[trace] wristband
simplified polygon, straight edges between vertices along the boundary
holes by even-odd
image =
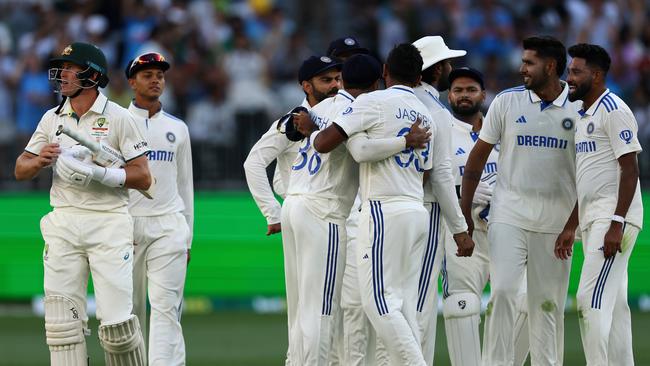
[[[121,168],[108,168],[97,166],[95,166],[92,178],[109,187],[119,188],[124,187],[125,182],[126,178],[126,171]]]
[[[623,224],[625,223],[625,218],[619,215],[617,215],[613,214],[611,220]]]
[[[312,146],[314,149],[315,150],[314,144],[316,136],[322,131],[320,130],[316,130],[311,134],[309,138],[310,146]]]

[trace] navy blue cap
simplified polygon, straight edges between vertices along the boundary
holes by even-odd
[[[368,54],[369,50],[361,46],[357,40],[353,37],[344,37],[335,40],[331,42],[329,46],[327,51],[327,55],[331,57],[338,57],[343,54]]]
[[[341,70],[342,64],[338,60],[334,60],[329,57],[325,56],[309,56],[302,64],[299,70],[298,77],[299,84],[306,80],[308,80],[324,72],[334,68]]]
[[[342,77],[344,84],[367,85],[371,84],[381,78],[382,74],[382,70],[380,62],[373,56],[365,54],[357,54],[347,59],[343,65],[342,73]]]
[[[448,78],[449,85],[451,85],[456,78],[461,77],[467,77],[472,79],[479,83],[482,90],[485,90],[484,84],[483,77],[482,73],[475,69],[468,67],[460,67],[462,68],[457,68],[451,71]]]

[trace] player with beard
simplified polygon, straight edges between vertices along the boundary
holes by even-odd
[[[267,174],[266,169],[273,161],[277,160],[273,183],[273,188],[278,195],[284,198],[295,158],[301,148],[301,142],[290,141],[280,130],[279,120],[271,124],[269,129],[252,148],[244,164],[247,183],[250,191],[256,203],[267,221],[267,236],[281,232],[281,206],[271,188]],[[326,56],[311,56],[304,61],[298,72],[298,81],[306,96],[301,105],[308,110],[326,98],[336,95],[341,85],[341,72],[342,64]],[[286,280],[288,329],[291,329],[294,319],[294,313],[288,309],[297,308],[297,282],[290,277]],[[285,256],[285,271],[294,272],[295,261]],[[291,355],[287,354],[287,366]]]
[[[479,332],[481,296],[489,276],[489,246],[487,238],[487,225],[492,191],[496,180],[498,153],[498,148],[494,148],[490,153],[472,204],[472,215],[476,226],[472,237],[476,245],[472,257],[459,257],[449,254],[455,252],[455,243],[448,233],[444,239],[445,250],[445,267],[443,271],[443,310],[448,348],[452,366],[477,366],[481,364],[481,356]],[[477,70],[465,67],[452,70],[449,76],[450,90],[448,96],[448,101],[453,113],[452,146],[452,165],[458,193],[460,185],[467,157],[478,138],[483,122],[482,106],[485,100],[485,92],[482,74]],[[519,312],[515,328],[516,340],[515,365],[523,365],[528,353],[528,336],[527,317],[525,312]],[[489,333],[486,328],[485,334]]]
[[[568,70],[569,101],[583,101],[575,133],[576,173],[579,219],[582,232],[584,257],[577,297],[581,335],[587,365],[634,365],[633,357],[630,308],[627,303],[627,265],[643,222],[643,208],[640,189],[637,155],[642,149],[637,136],[638,126],[635,117],[625,102],[606,87],[606,78],[611,62],[608,53],[600,46],[588,44],[579,44],[568,48],[572,60]],[[558,238],[556,245],[556,255],[563,260],[571,255],[577,221],[567,222],[567,229]]]
[[[554,254],[555,240],[571,215],[576,197],[575,180],[574,122],[579,108],[579,104],[568,101],[569,86],[560,79],[566,64],[566,51],[562,43],[551,37],[530,37],[523,41],[522,63],[520,69],[525,85],[500,92],[489,108],[478,139],[471,152],[466,164],[462,182],[461,205],[471,231],[474,227],[472,213],[474,193],[483,173],[486,161],[494,145],[500,142],[499,173],[491,203],[489,229],[491,298],[488,307],[486,325],[489,329],[484,346],[483,363],[491,366],[513,365],[515,344],[514,330],[517,314],[517,300],[522,281],[526,275],[529,334],[534,335],[530,340],[531,365],[560,365],[563,359],[564,307],[568,285],[570,262],[557,259]]]
[[[420,83],[413,91],[421,102],[425,105],[431,114],[438,131],[433,137],[432,144],[433,154],[441,159],[442,164],[432,171],[429,179],[424,183],[424,204],[428,211],[427,241],[422,260],[418,281],[418,288],[416,312],[423,354],[428,365],[433,364],[437,321],[437,306],[438,302],[437,291],[438,277],[444,257],[444,248],[439,243],[439,238],[445,237],[445,232],[450,231],[454,238],[468,237],[467,228],[454,189],[454,180],[451,161],[451,142],[452,115],[439,99],[439,91],[447,90],[449,86],[448,77],[452,69],[451,59],[464,56],[467,51],[449,49],[441,36],[426,36],[414,42],[423,59]],[[451,253],[457,253],[454,248]]]

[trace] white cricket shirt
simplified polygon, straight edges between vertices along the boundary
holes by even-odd
[[[457,197],[451,159],[452,150],[451,143],[451,137],[453,126],[453,117],[449,111],[439,99],[439,93],[432,85],[423,82],[414,89],[415,94],[430,112],[433,120],[432,124],[435,128],[435,134],[432,130],[431,144],[432,154],[434,158],[432,171],[428,181],[424,184],[424,202],[438,202],[441,208],[441,212],[451,232],[458,233],[467,230],[466,222],[462,213]]]
[[[412,88],[398,84],[387,89],[360,95],[342,114],[336,122],[345,132],[350,137],[364,130],[370,139],[402,136],[408,132],[419,116],[423,127],[432,127],[432,118],[426,107],[419,100],[415,95]],[[408,148],[393,156],[376,162],[365,162],[360,164],[360,191],[363,200],[410,200],[423,203],[423,189],[422,184],[423,172],[432,168],[431,147],[428,143],[426,148],[417,150]]]
[[[59,143],[62,149],[78,144],[75,140],[64,134],[56,137],[56,132],[59,125],[63,125],[98,141],[102,140],[109,145],[121,152],[127,162],[146,153],[149,149],[147,144],[129,112],[124,108],[115,103],[110,101],[100,92],[90,109],[80,117],[75,114],[70,104],[70,99],[67,99],[59,115],[55,114],[56,108],[52,108],[43,115],[25,150],[33,154],[38,155],[42,148],[49,143]],[[94,211],[127,213],[128,195],[127,188],[112,188],[92,180],[86,188],[62,180],[58,175],[54,173],[50,196],[50,204],[54,209],[70,207]]]
[[[452,156],[452,161],[455,183],[459,189],[461,184],[466,162],[470,152],[478,139],[479,133],[472,131],[472,125],[469,124],[455,118],[453,118],[453,125],[451,143],[453,155]],[[482,177],[485,177],[490,174],[497,173],[498,152],[497,147],[500,145],[495,145],[487,159],[483,172]],[[474,222],[476,230],[487,231],[487,221],[479,214],[486,214],[490,211],[483,212],[484,207],[478,210],[474,210],[479,206],[472,203],[472,218]]]
[[[277,194],[284,198],[287,193],[281,187],[286,188],[289,184],[292,164],[300,147],[300,143],[290,141],[278,129],[278,119],[270,125],[269,129],[252,147],[244,164],[246,178],[249,189],[257,205],[269,224],[280,223],[280,216],[281,206],[275,197],[269,183],[266,168],[273,160],[277,160],[275,174],[279,173],[280,182],[274,176],[274,187]],[[301,105],[309,110],[311,107],[305,98]]]
[[[452,161],[455,183],[457,186],[461,185],[465,167],[469,154],[479,137],[479,133],[472,131],[472,125],[454,118],[453,121],[451,144],[453,153],[452,157]],[[485,176],[492,173],[497,173],[498,160],[499,154],[496,145],[489,155],[482,175]]]
[[[129,211],[132,216],[156,216],[180,212],[185,216],[191,233],[193,232],[194,204],[193,177],[191,147],[188,129],[185,122],[161,110],[149,118],[149,110],[137,107],[132,100],[128,109],[149,145],[150,150],[147,154],[149,169],[156,180],[156,184],[153,199],[148,199],[135,190],[129,190],[130,199],[129,204]]]
[[[576,202],[575,171],[574,126],[578,115],[579,105],[568,101],[568,85],[562,81],[563,90],[555,100],[549,103],[544,102],[531,90],[527,90],[523,86],[505,90],[496,96],[487,113],[479,138],[490,144],[500,143],[501,148],[498,161],[499,173],[491,204],[490,221],[513,225],[531,231],[545,233],[559,233],[563,228]]]
[[[310,139],[306,138],[301,143],[299,151],[291,168],[291,174],[288,195],[301,195],[308,196],[307,207],[318,217],[343,223],[348,216],[359,187],[359,167],[347,150],[345,144],[341,144],[329,153],[322,154],[317,152],[311,144]],[[341,115],[350,105],[355,98],[343,90],[339,90],[338,95],[324,100],[312,108],[310,113],[321,131],[333,122],[339,120]]]
[[[624,101],[607,89],[587,111],[581,110],[575,134],[576,168],[576,176],[579,212],[579,220],[582,228],[587,228],[595,219],[610,219],[614,213],[617,204],[621,170],[617,159],[621,156],[628,153],[638,153],[642,151],[638,138],[638,127],[635,117]],[[637,182],[635,194],[625,217],[625,221],[641,229],[643,221],[643,210],[640,187]]]

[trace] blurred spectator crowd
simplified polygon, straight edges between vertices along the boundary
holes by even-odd
[[[57,104],[58,100],[47,80],[47,60],[73,41],[86,41],[98,45],[108,57],[110,83],[104,92],[114,101],[127,107],[132,95],[123,71],[127,61],[144,52],[155,51],[164,54],[173,66],[168,72],[162,108],[186,121],[193,139],[194,167],[197,188],[243,188],[242,163],[252,145],[276,118],[301,102],[304,96],[297,82],[297,68],[310,55],[324,53],[330,40],[351,34],[382,60],[396,43],[415,40],[425,35],[442,35],[451,47],[468,50],[468,55],[453,66],[471,65],[484,73],[489,102],[501,90],[522,83],[518,73],[521,52],[520,40],[532,34],[550,34],[562,40],[567,47],[578,42],[597,43],[609,51],[613,61],[609,76],[609,87],[627,101],[637,117],[642,145],[650,139],[650,0],[525,0],[513,1],[481,0],[436,0],[350,1],[308,2],[297,0],[67,0],[0,0],[0,183],[4,188],[24,186],[11,182],[15,157],[24,147],[44,112]],[[33,187],[47,187],[47,179],[41,179]],[[649,165],[641,156],[642,175]]]

